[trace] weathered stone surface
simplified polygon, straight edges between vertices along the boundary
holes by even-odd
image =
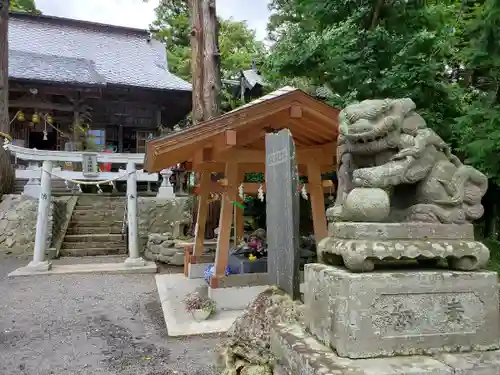
[[[337,196],[334,207],[328,210],[331,217],[343,220],[357,220],[346,208],[350,193],[354,188],[379,188],[388,191],[390,195],[391,214],[386,221],[403,222],[466,223],[480,218],[484,211],[481,200],[487,190],[488,180],[486,176],[474,168],[463,164],[451,151],[450,147],[431,129],[426,126],[426,122],[416,111],[416,105],[410,98],[398,99],[368,100],[345,107],[339,115],[340,133],[337,142],[338,179]],[[371,203],[359,201],[362,206]],[[361,215],[363,210],[359,208],[357,213]]]
[[[354,188],[348,195],[344,204],[344,208],[343,215],[353,221],[375,222],[382,221],[388,217],[390,212],[390,204],[388,194],[383,189],[369,188]]]
[[[318,342],[315,338],[305,332],[303,328],[296,325],[278,325],[271,331],[271,350],[278,360],[284,367],[289,369],[289,374],[327,375],[454,375],[453,369],[438,360],[428,357],[420,356],[353,360],[339,357],[334,351]]]
[[[474,240],[473,229],[472,225],[417,223],[362,223],[347,222],[343,223],[332,223],[329,227],[330,236],[322,240],[318,245],[318,259],[328,264],[337,265],[344,265],[353,272],[366,272],[373,271],[376,263],[386,260],[413,259],[446,259],[451,269],[467,271],[483,268],[489,260],[489,250],[483,243]]]
[[[261,293],[248,307],[243,315],[236,320],[228,333],[228,337],[219,348],[218,365],[222,371],[222,375],[235,374],[238,366],[258,365],[263,366],[267,369],[271,369],[275,359],[270,350],[270,332],[272,327],[279,323],[303,325],[303,306],[300,302],[294,301],[286,294],[275,286]]]
[[[418,240],[430,240],[434,239],[441,240],[474,240],[474,229],[472,224],[447,224],[425,223],[375,223],[342,222],[338,223],[329,223],[329,236],[337,238],[360,240],[374,240],[378,241],[383,240],[399,239]]]
[[[29,257],[33,255],[33,251],[35,239],[38,208],[38,200],[22,195],[4,195],[0,203],[0,251],[12,253],[13,255]],[[64,221],[68,219],[66,213],[66,205],[67,197],[53,198],[49,210],[47,248],[52,245],[53,234],[59,231]]]
[[[267,134],[265,139],[266,147],[266,189],[267,197],[266,202],[268,261],[268,272],[271,283],[277,285],[296,299],[300,298],[299,267],[300,262],[299,243],[300,200],[298,186],[299,182],[294,143],[292,135],[287,128],[275,134]]]
[[[177,222],[191,221],[191,214],[188,203],[189,198],[164,199],[147,197],[138,197],[138,217],[139,215],[138,226],[139,236],[141,248],[144,248],[147,242],[149,233],[173,233],[175,227]]]
[[[239,374],[242,375],[273,375],[273,371],[270,366],[264,365],[246,365],[240,370]]]
[[[184,251],[182,245],[180,245],[178,241],[173,238],[172,234],[167,232],[162,234],[154,233],[149,234],[144,257],[150,260],[157,261],[173,265],[183,265],[184,261]]]
[[[480,352],[456,354],[442,354],[435,357],[438,360],[446,364],[454,369],[454,375],[500,375],[500,351],[489,351],[487,352]]]
[[[387,260],[414,259],[447,259],[450,268],[455,270],[468,271],[484,268],[489,260],[489,250],[483,243],[475,241],[433,240],[429,241],[421,240],[358,240],[338,239],[334,237],[327,237],[318,243],[318,259],[327,264],[338,265],[343,265],[353,272],[369,272],[374,270],[376,262]]]
[[[459,352],[500,349],[499,323],[500,319],[497,275],[493,272],[419,271],[391,271],[363,274],[352,273],[342,268],[317,264],[307,264],[305,268],[305,284],[304,299],[306,307],[306,321],[310,330],[322,343],[335,349],[339,356],[353,358],[367,358],[381,356],[433,354],[440,352]]]

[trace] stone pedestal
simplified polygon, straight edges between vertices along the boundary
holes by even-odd
[[[500,348],[500,322],[497,274],[493,272],[423,271],[390,271],[361,274],[352,273],[343,268],[318,264],[307,264],[305,268],[305,286],[304,299],[306,306],[306,320],[309,330],[319,341],[335,350],[340,357],[365,358],[384,356],[433,354],[440,352],[455,352],[492,350]]]
[[[328,264],[337,265],[343,265],[353,272],[368,272],[373,271],[376,265],[388,261],[413,259],[423,262],[446,260],[451,269],[467,271],[481,269],[487,264],[489,257],[489,250],[483,243],[474,240],[473,225],[469,224],[458,225],[454,224],[400,223],[365,223],[344,222],[330,224],[329,231],[329,236],[318,243],[318,259]]]
[[[301,327],[297,325],[277,325],[271,332],[271,350],[280,363],[274,369],[274,375],[296,375],[300,374],[315,375],[500,375],[500,351],[477,352],[458,354],[444,354],[433,356],[403,356],[387,358],[354,359],[342,358],[329,348],[323,345]]]
[[[164,169],[159,173],[161,174],[163,179],[158,191],[157,198],[171,199],[175,199],[174,187],[172,186],[170,182],[170,178],[173,173],[170,169]]]

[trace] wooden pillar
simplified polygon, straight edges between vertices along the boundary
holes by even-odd
[[[224,275],[228,263],[230,242],[230,237],[234,206],[232,202],[236,199],[237,193],[238,164],[233,162],[227,162],[225,169],[225,178],[227,182],[226,192],[222,195],[222,201],[219,225],[220,230],[218,240],[215,261],[215,279]]]
[[[8,10],[9,4],[9,0],[0,0],[0,132],[2,133],[0,136],[1,144],[3,147],[3,138],[10,135],[10,128],[9,110],[8,100],[9,98],[8,91],[8,23],[9,15]]]
[[[234,226],[235,228],[234,234],[235,232],[234,242],[235,246],[239,244],[243,238],[244,234],[244,209],[235,206],[235,211],[234,218],[235,222]],[[239,170],[238,175],[238,186],[244,182],[245,173]],[[244,200],[237,194],[236,202],[244,204]]]
[[[121,153],[123,152],[123,125],[121,124],[119,125],[118,126],[118,152]]]
[[[77,151],[78,134],[78,128],[80,125],[80,119],[79,112],[75,107],[75,110],[73,112],[73,140],[74,144],[73,146],[74,150],[71,151]]]
[[[309,181],[308,187],[310,195],[315,238],[317,244],[322,239],[328,236],[328,232],[324,200],[324,193],[322,183],[320,167],[316,164],[307,164],[308,181]]]
[[[210,191],[211,177],[211,172],[205,171],[201,173],[201,176],[198,207],[197,214],[197,219],[195,229],[195,237],[194,256],[201,256],[203,252],[204,244],[205,233],[208,210],[208,200]]]

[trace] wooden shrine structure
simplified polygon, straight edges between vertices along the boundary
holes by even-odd
[[[265,172],[265,134],[287,128],[292,132],[295,144],[299,173],[308,177],[307,191],[310,195],[314,231],[317,242],[328,235],[324,201],[324,191],[332,188],[332,181],[322,181],[322,174],[336,170],[336,141],[338,134],[338,115],[340,111],[312,97],[300,90],[290,87],[284,87],[216,118],[208,120],[185,129],[147,142],[144,167],[147,172],[156,172],[176,164],[185,162],[187,170],[197,172],[200,177],[198,214],[195,235],[193,257],[201,256],[204,248],[204,236],[209,197],[211,193],[217,192],[222,193],[218,240],[215,263],[216,275],[212,277],[211,286],[217,289],[219,277],[223,276],[228,262],[232,226],[234,217],[235,238],[241,238],[243,234],[243,209],[238,209],[234,213],[234,202],[239,202],[238,187],[244,182],[244,173],[255,172]],[[255,183],[243,183],[245,194],[256,194],[259,184]],[[211,181],[213,173],[223,173],[225,177],[215,184]]]

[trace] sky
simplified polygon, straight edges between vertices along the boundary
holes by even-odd
[[[63,17],[136,28],[147,29],[149,25],[155,18],[154,9],[157,5],[159,0],[149,0],[146,4],[141,0],[35,0],[37,8],[47,15]],[[261,40],[265,38],[266,34],[266,26],[269,15],[269,11],[267,8],[268,0],[217,0],[217,11],[220,16],[224,18],[232,18],[238,21],[247,21],[248,26],[256,30],[257,36]]]

